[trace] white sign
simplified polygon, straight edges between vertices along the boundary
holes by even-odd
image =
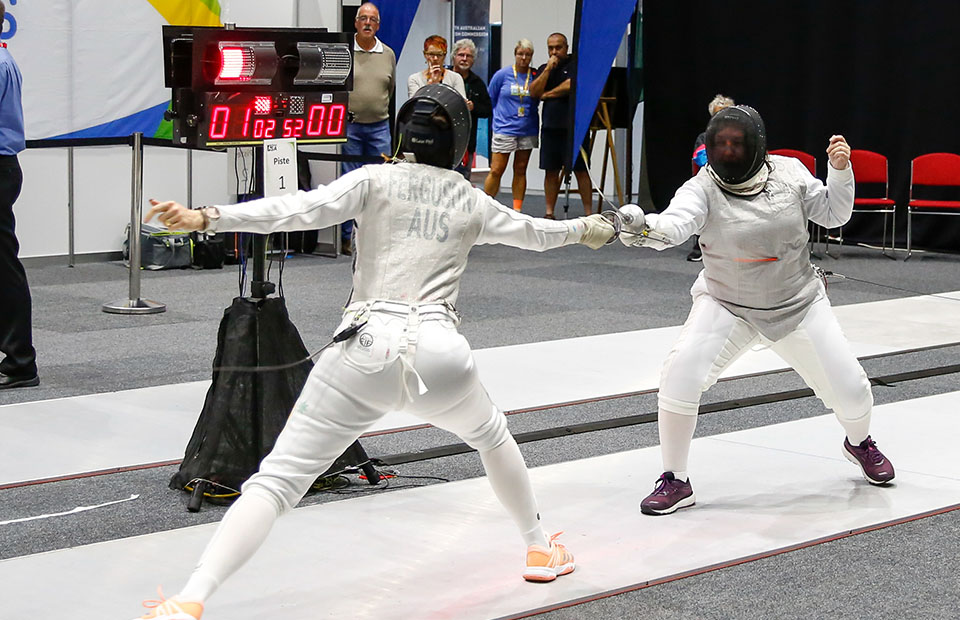
[[[295,138],[283,138],[279,139],[264,140],[263,144],[264,170],[264,196],[268,197],[296,193],[298,188],[297,150]]]

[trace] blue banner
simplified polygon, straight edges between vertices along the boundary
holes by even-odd
[[[575,161],[580,146],[586,135],[620,44],[638,0],[578,0],[577,21],[575,25],[575,52],[577,60],[577,77],[575,86],[574,131],[570,161]]]
[[[376,3],[380,11],[380,27],[377,33],[377,38],[394,50],[397,57],[401,54],[409,31],[420,4],[420,0],[392,0],[388,2],[382,2]]]

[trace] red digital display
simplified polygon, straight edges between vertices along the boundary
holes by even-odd
[[[347,112],[347,93],[316,93],[267,95],[246,93],[209,93],[206,97],[205,111],[199,123],[200,139],[206,145],[212,146],[221,145],[226,146],[252,144],[275,138],[295,138],[300,142],[343,142],[346,138]]]

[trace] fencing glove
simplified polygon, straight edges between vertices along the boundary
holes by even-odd
[[[589,216],[576,218],[576,225],[584,227],[583,233],[578,242],[592,249],[598,249],[607,243],[615,234],[614,226],[605,218],[599,214],[594,214]]]

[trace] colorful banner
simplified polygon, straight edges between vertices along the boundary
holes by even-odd
[[[217,0],[21,0],[7,3],[7,16],[3,36],[23,75],[23,102],[27,139],[90,137],[118,137],[141,131],[148,136],[169,136],[169,126],[161,117],[169,105],[170,91],[164,86],[161,29],[164,24],[219,26],[220,7]]]
[[[472,71],[482,78],[486,84],[489,80],[490,17],[490,0],[454,0],[453,40],[451,44],[451,56],[453,52],[453,43],[461,39],[469,39],[478,47]],[[489,159],[489,119],[478,119],[477,153]]]

